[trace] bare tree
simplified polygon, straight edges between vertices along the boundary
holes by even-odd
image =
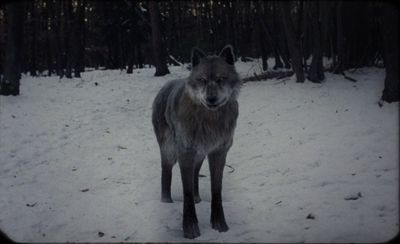
[[[30,53],[29,58],[29,71],[31,76],[37,76],[37,66],[36,64],[37,54],[36,50],[37,32],[39,25],[38,26],[39,21],[38,20],[39,16],[37,15],[37,11],[35,1],[31,1],[28,6],[30,13],[30,17],[29,19],[31,35],[30,39],[29,50]]]
[[[296,34],[290,12],[290,2],[279,2],[279,8],[281,15],[285,33],[288,44],[292,67],[296,75],[296,82],[300,83],[304,82],[304,74],[301,60],[300,47],[298,38],[296,38]]]
[[[72,40],[73,45],[72,46],[74,54],[73,56],[74,58],[74,76],[77,77],[81,77],[79,73],[84,71],[84,44],[85,46],[84,39],[85,23],[84,18],[85,18],[84,14],[85,2],[84,0],[77,0],[77,8],[74,20],[74,36]]]
[[[320,83],[324,78],[322,58],[322,29],[321,22],[319,21],[321,17],[320,12],[320,2],[311,2],[311,14],[313,17],[311,20],[312,36],[313,34],[312,41],[313,45],[312,58],[311,66],[308,73],[308,80],[315,83]]]
[[[24,2],[20,1],[10,2],[5,5],[7,22],[7,40],[5,54],[4,75],[0,81],[0,95],[19,95],[19,90],[21,74],[21,51],[22,47],[23,27],[24,6]]]
[[[158,2],[154,1],[149,1],[149,9],[151,24],[152,47],[153,49],[153,62],[156,68],[155,76],[163,76],[170,73],[167,66],[166,61],[166,52],[165,48],[163,44],[162,37],[160,29],[160,14],[158,6]]]
[[[72,2],[68,1],[64,1],[64,11],[65,19],[64,17],[65,22],[64,29],[64,37],[66,38],[65,43],[64,50],[66,55],[65,56],[66,60],[65,73],[65,77],[68,78],[72,78],[72,69],[73,47],[72,43],[75,38],[74,35],[75,34],[71,31],[73,30],[72,21],[73,16],[72,15]]]
[[[384,58],[386,71],[385,86],[382,95],[382,100],[389,102],[399,101],[399,96],[400,92],[399,87],[399,51],[398,47],[399,41],[398,35],[399,19],[399,11],[396,7],[392,5],[387,3],[382,3],[382,13],[383,19],[382,23]]]

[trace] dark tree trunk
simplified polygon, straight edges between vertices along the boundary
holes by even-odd
[[[346,56],[345,44],[346,44],[344,35],[343,24],[343,3],[344,2],[340,1],[337,3],[336,14],[337,41],[336,39],[337,46],[337,63],[333,71],[334,73],[338,74],[343,72],[347,66],[348,60]]]
[[[275,47],[273,51],[274,53],[275,64],[273,68],[274,70],[278,69],[283,68],[283,64],[279,55],[277,47],[276,49]]]
[[[21,53],[23,33],[24,2],[20,1],[15,2],[10,2],[5,4],[7,27],[7,38],[5,54],[4,75],[0,83],[0,95],[19,95],[19,90],[21,74]]]
[[[382,3],[382,18],[383,16],[382,27],[383,43],[385,67],[386,69],[385,86],[382,95],[382,100],[388,102],[392,102],[399,101],[399,96],[400,92],[399,87],[399,47],[398,49],[399,41],[398,35],[399,21],[399,10],[394,6],[388,3]]]
[[[127,68],[127,72],[128,74],[132,74],[133,72],[133,49],[128,49],[129,53],[128,55]]]
[[[178,47],[179,40],[178,35],[179,37],[178,30],[179,32],[179,28],[177,28],[176,19],[175,6],[177,9],[179,13],[179,2],[171,2],[170,5],[170,10],[169,27],[170,25],[169,32],[168,47],[169,47],[171,52],[174,53],[178,53],[177,47]]]
[[[120,29],[118,33],[118,44],[117,42],[118,48],[118,68],[121,70],[125,69],[125,54],[123,50],[123,44],[124,36],[121,29]]]
[[[277,4],[274,0],[272,3],[273,10],[272,14],[273,22],[273,34],[274,32],[273,38],[275,46],[276,47],[274,51],[275,60],[275,64],[274,69],[283,68],[283,67],[287,68],[291,67],[289,63],[287,52],[285,33],[282,29],[284,28],[282,24],[281,18],[279,18],[281,14],[279,12]]]
[[[262,67],[263,71],[267,71],[268,69],[268,62],[267,64],[268,57],[266,47],[267,44],[266,39],[267,34],[266,31],[264,31],[262,19],[264,17],[262,13],[261,3],[258,0],[256,7],[257,7],[256,18],[257,29],[256,27],[257,35],[257,37],[261,54],[262,63]]]
[[[307,11],[304,11],[304,1],[302,0],[300,0],[299,5],[298,15],[297,22],[297,38],[299,42],[299,49],[301,57],[302,65],[304,72],[307,72],[307,63],[305,62],[304,53],[304,37],[305,33],[304,22],[305,12]]]
[[[279,47],[279,43],[277,29],[278,22],[277,15],[277,10],[275,2],[272,2],[272,23],[273,23],[272,27],[273,37],[272,35],[272,40],[274,44],[273,50],[275,62],[275,64],[273,68],[274,70],[278,69],[283,68],[283,64],[282,61],[280,57]]]
[[[80,73],[84,71],[84,30],[85,26],[84,17],[84,10],[85,6],[84,4],[84,0],[78,0],[77,2],[77,6],[76,15],[74,19],[74,43],[73,49],[74,55],[74,76],[77,77],[81,77]]]
[[[320,2],[311,2],[311,16],[313,16],[311,20],[311,26],[312,30],[311,32],[313,36],[312,38],[313,42],[312,60],[310,69],[309,70],[307,78],[312,82],[316,83],[320,83],[324,78],[322,59],[322,37],[321,24],[319,20],[321,18],[320,13]]]
[[[229,19],[227,25],[228,23],[229,28],[226,28],[230,30],[229,32],[230,34],[230,39],[228,43],[232,44],[234,48],[235,52],[238,45],[237,46],[236,35],[237,37],[236,28],[236,18],[235,14],[236,10],[235,3],[232,1],[231,1],[227,4],[229,4],[229,12],[228,10]]]
[[[153,53],[153,62],[156,69],[155,76],[163,76],[170,73],[167,66],[166,61],[166,51],[162,39],[160,27],[160,15],[158,7],[158,2],[153,1],[149,1],[149,10],[151,22],[152,43]]]
[[[296,77],[296,82],[300,83],[304,82],[304,74],[301,60],[301,56],[300,51],[299,42],[295,35],[296,35],[296,33],[294,29],[293,22],[291,18],[289,2],[279,2],[279,7],[285,31],[286,37],[288,43],[289,51],[291,58],[291,62],[294,73],[295,71]]]
[[[133,73],[134,54],[134,50],[135,42],[134,44],[135,39],[135,35],[133,30],[131,28],[128,33],[129,41],[127,45],[127,53],[128,51],[127,58],[127,73],[129,74]]]
[[[29,71],[31,76],[37,76],[37,70],[36,59],[37,55],[36,50],[36,45],[38,24],[38,20],[39,16],[38,17],[36,8],[35,4],[35,1],[31,1],[30,6],[30,13],[31,11],[30,22],[31,38],[29,50],[30,54]]]
[[[49,10],[51,14],[52,12],[52,40],[54,49],[56,65],[56,71],[57,75],[61,78],[64,76],[63,65],[62,42],[60,29],[61,31],[61,7],[62,9],[61,1],[57,1],[57,2],[50,1],[49,6]],[[53,10],[54,7],[54,12]]]
[[[68,78],[72,78],[72,73],[73,49],[72,51],[73,46],[74,34],[72,30],[73,30],[72,7],[71,5],[72,3],[68,1],[65,1],[64,15],[65,19],[65,23],[66,23],[64,27],[65,35],[64,33],[65,41],[66,65],[65,68],[65,77]]]
[[[319,3],[320,7],[319,9],[320,11],[320,18],[321,34],[321,38],[322,50],[323,56],[326,56],[331,57],[332,56],[330,52],[330,43],[329,36],[331,31],[330,30],[330,24],[332,17],[331,9],[332,3],[329,1],[323,1]]]
[[[58,50],[57,48],[57,65],[60,78],[62,78],[65,76],[66,58],[66,46],[65,48],[66,40],[65,33],[64,29],[66,28],[65,25],[65,9],[63,5],[64,5],[62,1],[56,1],[56,5],[57,25],[56,34]],[[64,15],[61,14],[64,13]]]
[[[44,12],[44,24],[46,36],[45,42],[46,62],[48,73],[49,74],[46,75],[51,76],[54,71],[53,60],[53,51],[51,47],[51,37],[50,37],[52,29],[49,29],[49,22],[50,16],[49,7],[51,0],[46,0],[46,6]]]
[[[243,1],[242,16],[242,35],[241,33],[240,47],[239,45],[241,55],[242,57],[242,61],[246,61],[245,57],[249,55],[249,43],[251,43],[251,39],[252,27],[250,15],[251,16],[254,14],[251,10],[251,1]]]
[[[134,56],[135,50],[135,46],[138,40],[136,30],[137,32],[137,21],[135,15],[133,15],[130,20],[132,23],[130,24],[126,34],[127,34],[128,38],[127,45],[127,73],[129,74],[133,73],[133,69],[135,54]],[[133,9],[131,6],[131,10],[133,11]]]

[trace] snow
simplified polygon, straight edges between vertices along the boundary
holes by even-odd
[[[223,203],[229,231],[221,234],[212,229],[210,223],[210,187],[208,166],[205,162],[200,173],[207,177],[200,178],[200,194],[203,201],[196,205],[201,236],[191,242],[385,242],[398,234],[398,184],[398,150],[399,146],[398,103],[377,105],[383,88],[384,69],[363,68],[347,74],[356,79],[356,83],[345,80],[343,76],[326,73],[326,80],[323,84],[295,83],[295,76],[286,79],[245,83],[239,96],[240,112],[233,146],[228,154],[227,163],[235,169],[225,168],[223,184]],[[160,202],[160,165],[159,150],[151,125],[151,104],[160,87],[169,80],[188,76],[189,71],[182,67],[170,67],[171,74],[163,77],[153,77],[154,69],[139,69],[130,74],[116,70],[87,71],[81,79],[60,79],[56,77],[23,77],[21,81],[21,95],[16,97],[0,97],[0,228],[14,240],[21,242],[185,242],[181,228],[182,216],[182,189],[178,166],[174,167],[172,187],[173,204]],[[235,65],[242,77],[259,71],[260,65],[255,62],[239,62]]]

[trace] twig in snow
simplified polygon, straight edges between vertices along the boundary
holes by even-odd
[[[36,202],[30,204],[29,203],[25,205],[28,207],[33,207],[38,203]]]
[[[344,78],[353,82],[357,82],[357,80],[353,78],[348,76],[343,72],[341,73],[344,77]]]
[[[377,102],[379,106],[379,107],[383,107],[384,101],[382,99]]]
[[[235,170],[235,168],[227,164],[225,166],[230,168],[233,170],[229,171],[227,172],[229,173],[233,173]]]
[[[286,81],[290,79],[284,79],[280,81],[279,81],[273,84],[276,85],[281,83],[285,83],[283,84],[286,85]]]
[[[128,148],[120,145],[117,146],[118,151],[123,149],[127,149]]]
[[[306,218],[309,219],[315,219],[315,215],[311,213],[309,214],[308,214]]]
[[[356,193],[358,194],[351,194],[345,197],[344,199],[347,200],[357,200],[362,197],[362,196],[361,192]]]

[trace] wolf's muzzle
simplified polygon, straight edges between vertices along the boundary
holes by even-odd
[[[213,95],[210,95],[209,97],[208,95],[206,99],[208,104],[211,105],[215,105],[218,99],[218,97]]]

